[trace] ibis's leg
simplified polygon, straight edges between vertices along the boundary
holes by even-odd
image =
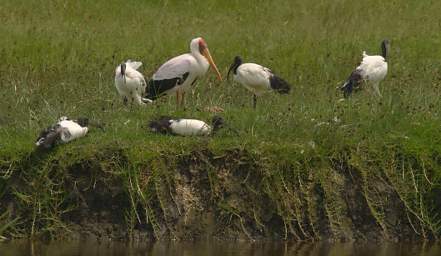
[[[139,105],[146,105],[146,103],[142,101],[142,100],[141,96],[137,95],[136,94],[135,99],[136,103]]]
[[[256,109],[257,99],[257,97],[254,93],[253,98],[253,108]]]
[[[372,85],[376,94],[377,94],[379,98],[382,98],[382,96],[379,89],[379,83],[373,83]]]
[[[371,97],[375,96],[374,95],[373,85],[370,83],[366,81],[363,81],[363,85],[364,86],[360,87],[363,91],[368,91],[368,92]]]

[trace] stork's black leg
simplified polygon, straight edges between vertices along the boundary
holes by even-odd
[[[257,99],[257,97],[254,93],[253,98],[253,108],[256,109]]]

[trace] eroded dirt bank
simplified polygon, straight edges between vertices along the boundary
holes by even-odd
[[[348,151],[331,158],[319,159],[308,157],[291,162],[278,161],[244,150],[235,149],[216,154],[207,149],[193,151],[189,154],[171,156],[166,154],[161,154],[143,162],[132,163],[123,149],[110,148],[67,162],[56,157],[28,156],[26,161],[1,166],[3,175],[0,198],[2,231],[4,236],[11,237],[34,235],[55,238],[79,238],[152,240],[159,239],[197,240],[207,238],[231,239],[350,240],[408,240],[437,238],[439,230],[437,223],[437,213],[441,208],[439,188],[432,182],[433,171],[430,167],[420,168],[417,160],[398,154],[391,156],[391,162],[398,164],[381,169],[379,164],[360,159]]]

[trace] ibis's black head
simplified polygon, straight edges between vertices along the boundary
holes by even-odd
[[[123,62],[120,66],[121,71],[121,75],[124,76],[125,76],[126,66],[125,62],[124,64]]]
[[[157,119],[153,120],[149,122],[149,127],[151,130],[151,131],[165,134],[169,132],[170,132],[170,121],[173,118],[165,116],[162,116]]]
[[[36,142],[36,145],[38,149],[49,149],[53,147],[56,144],[60,137],[61,130],[61,126],[57,123],[56,125],[48,127],[41,132]]]
[[[387,60],[388,54],[389,53],[390,43],[388,39],[384,39],[381,44],[382,55],[385,60]]]
[[[87,127],[89,124],[89,119],[84,117],[81,117],[77,119],[76,122],[82,127]]]
[[[243,63],[241,58],[239,57],[241,56],[235,56],[234,60],[228,71],[227,78],[228,80],[231,71],[233,71],[233,74],[236,74],[237,70],[238,67]]]
[[[223,127],[224,123],[224,119],[220,116],[215,115],[214,117],[213,115],[212,121],[213,131],[217,131],[219,129]]]

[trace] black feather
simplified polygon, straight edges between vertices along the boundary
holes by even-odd
[[[213,133],[220,129],[221,128],[222,128],[225,122],[223,118],[220,116],[215,115],[212,119]]]
[[[85,117],[79,117],[81,118],[76,118],[78,119],[74,121],[82,127],[87,127],[89,124],[89,119]]]
[[[46,148],[47,149],[51,148],[60,140],[61,136],[61,127],[58,123],[56,125],[48,127],[42,131],[36,141],[36,142],[40,144],[36,147],[42,148]]]
[[[290,92],[291,86],[290,84],[283,79],[275,75],[272,75],[270,78],[270,84],[271,88],[281,94],[287,94]]]
[[[171,129],[170,128],[170,120],[174,120],[170,117],[166,116],[162,116],[158,118],[158,119],[150,121],[149,126],[149,127],[152,131],[164,134],[172,133]]]
[[[169,79],[157,80],[151,79],[148,83],[148,85],[146,89],[146,98],[150,100],[155,100],[163,95],[169,90],[175,87],[175,86],[182,85],[188,77],[189,76],[189,72],[182,74],[182,77],[178,77]]]
[[[229,78],[231,70],[232,71],[233,71],[234,76],[235,75],[237,74],[237,70],[238,68],[243,62],[240,56],[235,56],[234,60],[229,69],[227,75],[227,79]]]
[[[362,77],[359,71],[358,70],[354,70],[349,77],[340,89],[342,90],[345,98],[349,97],[352,94],[353,90],[358,88],[362,80]]]

